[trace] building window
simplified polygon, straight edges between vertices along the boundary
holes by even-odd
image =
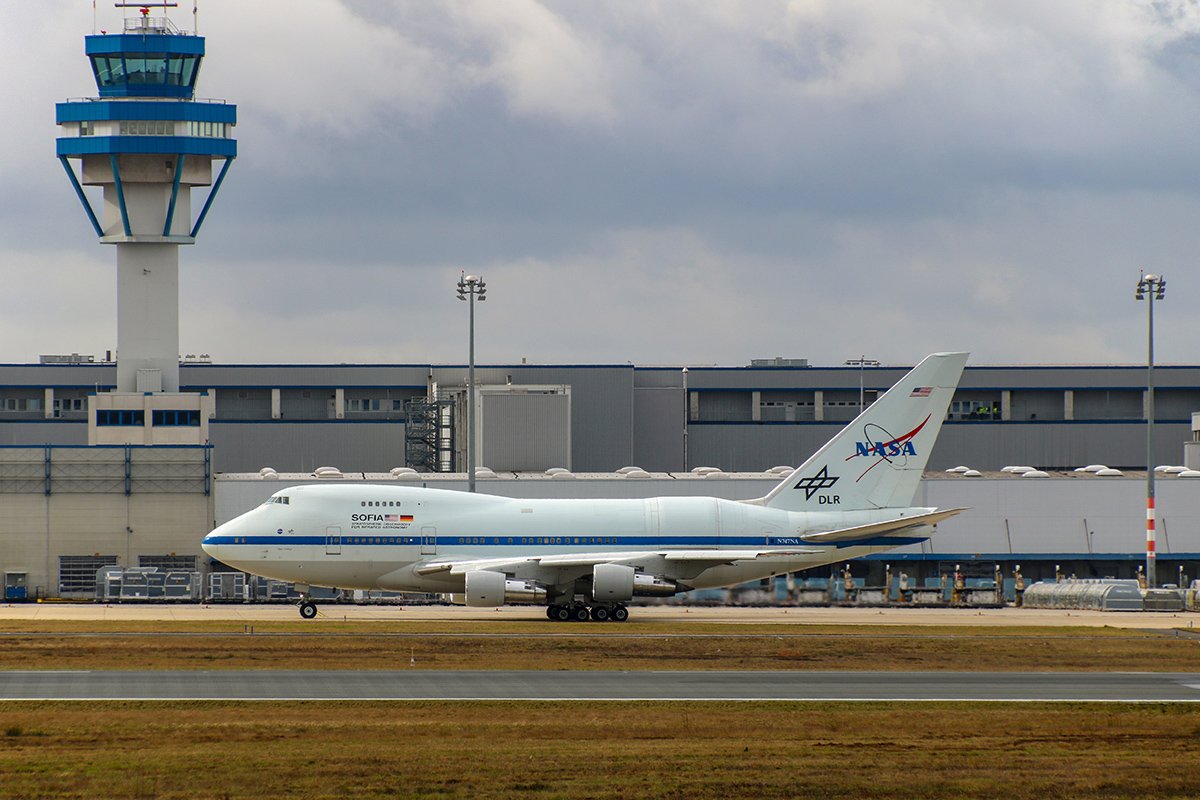
[[[152,425],[157,426],[185,426],[196,427],[200,425],[200,413],[195,410],[155,410],[152,416]]]
[[[4,398],[0,407],[5,411],[40,411],[42,408],[42,401],[37,398]]]
[[[228,138],[228,124],[224,123],[201,121],[189,121],[187,127],[187,135],[193,137],[216,138]]]
[[[84,398],[55,398],[53,408],[55,416],[59,416],[62,412],[81,412],[85,410],[85,402]]]
[[[369,398],[352,398],[347,401],[347,410],[353,412],[376,412],[380,410],[380,400]]]
[[[170,136],[175,134],[175,122],[159,120],[120,120],[118,129],[119,135],[158,136]]]
[[[97,414],[97,426],[144,426],[144,410],[99,410]]]

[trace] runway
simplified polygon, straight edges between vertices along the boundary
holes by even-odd
[[[1045,673],[722,671],[406,671],[0,671],[0,700],[488,700],[713,701],[999,701],[1200,702],[1200,673]]]

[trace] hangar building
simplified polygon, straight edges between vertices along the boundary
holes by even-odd
[[[197,544],[210,525],[225,521],[282,486],[258,476],[267,465],[289,480],[311,479],[318,466],[338,466],[345,479],[389,479],[392,467],[415,466],[430,485],[465,486],[461,476],[466,367],[457,365],[221,365],[186,358],[180,368],[180,390],[201,397],[206,414],[179,414],[173,421],[201,444],[174,444],[164,414],[152,434],[146,420],[101,413],[94,398],[115,387],[116,364],[84,356],[43,357],[38,364],[0,365],[0,534],[6,543],[0,555],[7,593],[19,580],[29,595],[90,595],[89,573],[106,564],[209,569]],[[684,492],[743,498],[761,494],[778,478],[761,474],[773,466],[798,464],[858,412],[860,394],[867,405],[910,367],[820,367],[774,358],[743,367],[513,364],[478,367],[479,461],[501,476],[481,483],[480,490],[504,494],[553,491],[553,496],[646,496]],[[1144,471],[1145,467],[1144,368],[1106,366],[968,366],[929,465],[922,503],[975,509],[944,524],[933,544],[896,555],[917,563],[913,574],[935,574],[951,561],[1021,563],[1030,577],[1059,565],[1073,573],[1131,576],[1142,559]],[[1155,466],[1200,462],[1200,366],[1157,368]],[[1160,487],[1160,578],[1169,582],[1181,564],[1190,575],[1200,555],[1199,483],[1165,474]],[[1016,463],[1062,473],[1046,482],[1022,480],[997,470]],[[704,465],[754,475],[722,481],[696,479],[691,470]],[[1068,471],[1096,463],[1127,470],[1125,477],[1107,479]],[[654,475],[647,481],[617,481],[613,471],[634,464]],[[551,481],[534,479],[553,466],[590,478]],[[89,448],[103,427],[127,444]],[[958,464],[984,471],[978,480],[942,472]]]

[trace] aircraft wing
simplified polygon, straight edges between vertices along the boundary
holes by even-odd
[[[429,575],[443,572],[458,575],[477,570],[488,570],[510,573],[526,568],[565,569],[587,567],[607,563],[633,563],[660,559],[667,562],[686,562],[716,565],[749,560],[784,559],[820,553],[818,549],[790,548],[760,549],[723,549],[711,548],[691,550],[658,550],[627,552],[603,552],[537,556],[501,559],[476,559],[433,561],[422,564],[414,570],[419,575]]]
[[[969,509],[963,508],[945,509],[909,517],[902,517],[878,523],[804,535],[800,537],[803,541],[815,544],[842,543],[865,539],[898,535],[920,526],[931,526]]]

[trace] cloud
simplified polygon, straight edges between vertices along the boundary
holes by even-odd
[[[1140,266],[1166,273],[1172,289],[1159,320],[1164,360],[1192,361],[1186,309],[1196,289],[1185,268],[1196,251],[1200,164],[1192,133],[1200,124],[1200,13],[1192,2],[1095,0],[977,4],[832,0],[578,3],[395,0],[213,1],[200,9],[208,50],[199,92],[239,104],[239,154],[196,247],[182,253],[182,346],[230,361],[462,361],[462,310],[451,290],[460,268],[483,273],[494,287],[482,318],[482,359],[737,364],[775,354],[834,364],[856,354],[907,363],[934,349],[970,348],[985,362],[1140,360],[1145,311],[1129,294]],[[102,349],[116,322],[88,323],[87,297],[110,294],[112,251],[97,245],[53,156],[52,102],[93,92],[80,37],[91,29],[91,15],[65,0],[47,0],[34,17],[0,6],[0,49],[15,78],[0,88],[10,116],[0,170],[10,202],[0,216],[0,270],[19,297],[0,360],[27,360],[56,340],[69,349]],[[51,299],[36,282],[42,274],[70,276],[87,289]]]

